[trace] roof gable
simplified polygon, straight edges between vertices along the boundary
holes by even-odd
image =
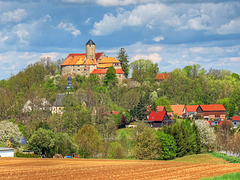
[[[62,62],[61,66],[74,65],[83,65],[84,61],[86,57],[86,53],[70,53],[63,63]],[[96,60],[95,61],[99,59],[103,53],[103,52],[99,53],[95,53]]]
[[[119,63],[121,62],[114,57],[104,57],[99,63],[100,64],[104,64],[115,63]]]
[[[186,111],[189,112],[196,112],[199,105],[186,105]]]
[[[150,115],[149,116],[148,121],[163,121],[165,115],[167,115],[167,112],[165,111],[151,111]]]
[[[171,105],[171,108],[173,112],[173,114],[177,114],[179,116],[183,115],[183,110],[184,112],[185,105]]]
[[[208,105],[199,105],[200,108],[204,111],[226,111],[226,110],[222,104],[210,104]]]
[[[97,59],[88,59],[82,64],[87,65],[97,65],[96,60]]]

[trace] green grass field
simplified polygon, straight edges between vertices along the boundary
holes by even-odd
[[[213,156],[209,154],[199,154],[195,155],[191,155],[179,158],[172,160],[173,161],[178,162],[182,162],[199,163],[204,163],[221,164],[228,164],[229,162],[221,158],[218,158]]]
[[[239,180],[240,178],[240,173],[232,173],[230,174],[226,174],[222,176],[218,177],[210,178],[205,178],[201,180]]]

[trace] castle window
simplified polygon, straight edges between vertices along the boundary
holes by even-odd
[[[80,71],[80,69],[77,70]]]

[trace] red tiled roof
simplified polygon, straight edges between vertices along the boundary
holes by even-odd
[[[232,119],[234,121],[240,121],[240,116],[233,116]]]
[[[106,73],[108,69],[95,69],[90,73],[93,74],[106,74]],[[116,70],[116,74],[124,74],[123,70],[121,69],[114,69]]]
[[[159,111],[166,111],[166,110],[165,106],[157,106],[156,110]],[[148,112],[151,111],[151,106],[148,106],[147,109]]]
[[[114,111],[113,109],[112,113],[115,114],[119,114],[121,112],[119,111]]]
[[[165,73],[160,73],[162,74],[157,74],[155,78],[155,80],[166,80],[164,79],[169,78],[169,74]]]
[[[61,66],[70,65],[79,65],[83,64],[84,61],[86,56],[86,53],[70,53],[63,63],[62,62]],[[103,53],[102,52],[100,53],[95,53],[95,57],[97,61]]]
[[[95,57],[97,61],[103,53],[104,52],[99,52],[101,53],[95,53]]]
[[[196,112],[199,105],[186,105],[186,108],[187,112]]]
[[[178,116],[183,115],[183,112],[185,105],[171,105],[171,108],[173,112],[173,114],[177,114]]]
[[[162,121],[163,120],[165,115],[167,112],[165,111],[151,111],[150,115],[149,116],[148,121]]]
[[[226,110],[222,104],[210,104],[208,105],[199,105],[202,109],[204,111],[226,111]]]

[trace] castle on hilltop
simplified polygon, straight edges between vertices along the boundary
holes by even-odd
[[[90,39],[86,44],[86,53],[73,53],[69,54],[67,58],[65,60],[61,65],[61,74],[62,78],[66,78],[70,75],[72,77],[74,77],[78,75],[84,75],[88,77],[91,74],[95,74],[97,75],[103,80],[109,67],[113,66],[115,68],[117,77],[121,81],[126,78],[125,77],[124,72],[123,72],[120,61],[119,61],[114,57],[107,57],[103,52],[95,53],[95,43]]]

